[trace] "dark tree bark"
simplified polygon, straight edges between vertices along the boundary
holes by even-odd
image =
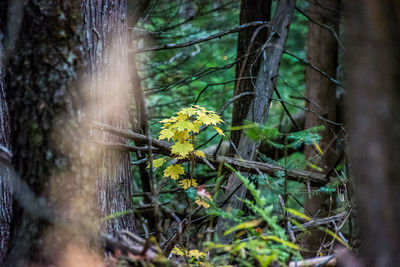
[[[83,8],[85,52],[89,63],[89,73],[91,81],[86,89],[90,95],[90,114],[94,120],[125,129],[129,127],[129,79],[127,45],[127,0],[92,0],[83,2]],[[98,201],[101,217],[118,212],[132,209],[130,154],[126,152],[114,151],[103,149],[98,151],[100,155],[95,175],[98,188]],[[107,232],[113,234],[122,229],[134,231],[134,223],[133,212],[107,221],[106,226]],[[93,132],[101,141],[127,144],[126,140],[108,134]]]
[[[138,21],[143,15],[146,8],[150,2],[150,0],[127,0],[128,12],[128,26],[133,28],[134,27],[135,27]]]
[[[338,42],[331,31],[316,24],[310,20],[308,27],[307,52],[307,61],[325,72],[331,77],[336,77],[336,71],[338,64]],[[310,67],[306,67],[306,97],[311,100],[306,102],[306,108],[317,112],[322,117],[331,121],[336,121],[336,85],[328,79]],[[325,153],[320,156],[314,146],[305,146],[305,158],[322,169],[324,173],[332,168],[337,159],[335,136],[336,126],[317,117],[314,113],[305,112],[305,129],[321,125],[325,126],[325,130],[320,133],[322,139],[318,144]],[[309,15],[313,20],[332,28],[336,32],[338,32],[340,18],[339,14],[340,0],[317,0],[309,2]],[[308,216],[313,217],[323,217],[328,215],[329,211],[329,196],[324,194],[314,195],[305,195],[305,210]],[[311,235],[307,235],[304,240],[306,248],[310,252],[304,253],[310,256],[315,256],[320,248],[325,236],[324,232],[318,230],[314,230]],[[316,187],[311,187],[311,190],[316,190]]]
[[[234,96],[244,92],[253,92],[256,80],[256,76],[260,62],[256,60],[257,56],[257,52],[267,39],[268,35],[268,28],[264,26],[257,28],[251,28],[247,30],[239,32],[238,36],[237,55],[237,60],[239,60],[236,66],[235,79],[236,77]],[[271,14],[271,0],[241,0],[240,21],[239,25],[255,21],[269,21]],[[241,98],[234,102],[233,107],[232,122],[232,126],[242,125],[245,118],[246,118],[250,104],[252,100],[251,96],[245,98]],[[242,131],[233,131],[231,134],[231,139],[237,147]]]
[[[296,0],[279,0],[277,6],[275,13],[271,23],[270,35],[266,44],[265,48],[261,53],[262,58],[257,76],[255,94],[254,98],[250,104],[246,118],[247,120],[263,124],[267,117],[270,105],[270,101],[275,85],[275,78],[278,74],[280,63],[287,38],[294,11]],[[227,184],[227,189],[225,193],[225,198],[231,197],[224,208],[230,207],[236,209],[241,209],[243,203],[240,199],[244,198],[247,190],[243,187],[239,178],[235,175],[231,175]],[[260,142],[254,141],[242,134],[238,146],[239,155],[242,159],[249,160],[254,160]],[[224,231],[231,227],[234,222],[226,220],[220,219],[216,227],[217,234],[220,238],[220,242],[227,243],[233,238],[233,235],[223,236]],[[248,176],[245,172],[243,175]]]
[[[67,248],[68,242],[77,236],[84,237],[93,221],[90,209],[93,201],[90,197],[93,192],[88,173],[86,160],[82,155],[88,142],[81,133],[82,126],[77,117],[82,112],[77,81],[77,71],[82,57],[80,1],[54,1],[18,1],[21,5],[19,17],[12,16],[0,19],[7,22],[7,29],[13,29],[16,19],[21,21],[21,31],[8,31],[7,43],[10,47],[6,69],[6,95],[9,106],[13,156],[12,163],[16,173],[12,173],[14,196],[12,225],[10,247],[4,266],[40,266],[55,265]],[[74,229],[83,231],[78,233]]]
[[[131,81],[131,86],[134,98],[135,106],[136,116],[131,116],[131,124],[136,132],[148,135],[148,114],[146,104],[145,96],[141,84],[141,80],[137,68],[136,63],[136,59],[135,54],[131,53],[129,55],[129,70]],[[129,23],[128,25],[130,28],[134,28],[139,20],[150,1],[146,0],[142,0],[135,3],[134,7],[130,14],[128,19]],[[151,192],[150,177],[147,167],[147,163],[144,162],[138,165],[142,188],[143,192]],[[144,159],[146,156],[144,153],[138,152],[136,154],[138,160]],[[151,199],[147,196],[145,198],[145,202],[150,203]],[[131,34],[131,43],[134,43],[134,36],[135,35]],[[137,145],[143,145],[143,143],[138,142]]]
[[[346,87],[348,92],[347,101],[348,123],[350,134],[350,151],[352,166],[355,182],[355,188],[359,203],[358,216],[361,232],[361,253],[366,266],[398,266],[400,261],[400,181],[399,177],[400,169],[400,137],[399,133],[400,125],[400,21],[399,16],[400,2],[392,0],[383,1],[373,0],[365,1],[347,1],[347,28],[346,32],[347,50],[346,75],[348,83]]]
[[[6,254],[7,249],[10,235],[10,224],[12,216],[12,193],[11,186],[8,175],[8,169],[4,166],[0,166],[0,265],[3,260]],[[11,143],[9,121],[8,106],[6,102],[5,89],[4,79],[3,56],[3,46],[2,44],[3,40],[2,27],[0,27],[0,145],[10,151],[10,141]],[[0,4],[0,9],[5,7]]]

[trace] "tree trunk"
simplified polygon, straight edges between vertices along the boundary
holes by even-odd
[[[94,120],[125,129],[129,127],[129,83],[127,41],[127,5],[126,0],[92,0],[83,2],[84,37],[86,57],[89,63],[89,73],[91,80],[85,89],[90,94],[89,101],[91,116]],[[129,153],[104,149],[99,149],[100,156],[95,174],[98,190],[98,198],[100,213],[102,217],[115,213],[132,209],[131,174],[130,157]],[[134,231],[134,223],[133,212],[104,222],[108,233],[114,234],[118,231],[124,229]],[[109,142],[127,144],[126,140],[102,132],[94,131],[93,135],[98,137],[103,142]]]
[[[129,55],[129,70],[131,81],[131,86],[133,94],[135,104],[136,108],[136,116],[131,116],[131,124],[135,132],[147,135],[149,129],[148,126],[148,115],[145,96],[141,84],[141,80],[137,68],[136,63],[136,59],[135,54],[131,53]],[[142,0],[135,3],[135,9],[130,11],[129,19],[129,23],[128,25],[130,28],[134,28],[139,20],[150,1],[146,0]],[[142,188],[143,192],[151,192],[150,176],[148,172],[147,163],[148,162],[144,162],[138,165]],[[137,160],[145,159],[146,155],[144,153],[138,152],[136,154]],[[146,203],[150,203],[152,201],[147,195],[144,199]],[[131,34],[130,45],[134,43],[134,34]],[[137,143],[137,145],[147,145],[147,141],[145,144],[141,143]]]
[[[308,25],[307,54],[307,61],[325,72],[330,76],[335,78],[338,64],[338,42],[331,31],[316,24],[310,21]],[[306,108],[315,111],[324,118],[331,121],[336,121],[336,85],[328,79],[310,67],[306,67],[306,97],[311,100],[306,102]],[[325,126],[325,130],[320,133],[322,139],[318,144],[324,152],[322,156],[317,153],[315,147],[311,146],[305,146],[305,156],[307,160],[320,167],[325,172],[332,168],[337,159],[335,136],[336,129],[335,125],[321,119],[311,112],[305,112],[305,129],[321,125]],[[338,15],[340,0],[317,0],[309,2],[309,16],[316,21],[330,27],[336,32],[338,32],[340,16]],[[330,196],[325,194],[313,195],[306,194],[305,199],[305,211],[308,216],[312,217],[321,217],[328,216],[330,206],[329,204]],[[316,256],[317,252],[321,247],[326,233],[315,229],[311,234],[306,236],[304,240],[306,248],[310,252],[306,253],[309,256]],[[317,190],[317,187],[310,187],[312,191]]]
[[[255,76],[258,71],[258,67],[260,62],[256,60],[257,56],[257,52],[267,39],[268,35],[268,28],[264,26],[260,26],[264,28],[252,28],[239,32],[238,37],[237,54],[236,58],[238,62],[236,66],[235,80],[235,89],[234,96],[244,92],[253,92],[256,80]],[[271,14],[271,0],[241,0],[240,21],[239,25],[255,21],[269,21]],[[246,118],[250,104],[252,100],[251,96],[245,98],[241,98],[234,102],[233,107],[232,122],[232,126],[238,126],[243,124],[243,120]],[[236,147],[238,146],[240,137],[242,131],[233,131],[231,134],[231,138]]]
[[[8,169],[4,166],[0,166],[0,265],[3,260],[6,254],[7,249],[10,235],[10,224],[12,216],[12,192],[11,187],[8,176]],[[10,151],[10,131],[9,120],[8,107],[6,101],[5,91],[4,76],[4,70],[2,62],[3,60],[3,38],[2,29],[0,29],[0,145]],[[5,7],[0,5],[0,9]]]
[[[72,242],[91,234],[94,219],[91,208],[93,189],[85,157],[81,154],[89,149],[78,116],[82,112],[77,81],[77,70],[82,59],[80,1],[34,1],[9,1],[8,4],[19,2],[21,8],[7,18],[2,17],[0,21],[7,22],[8,33],[6,42],[10,47],[6,68],[6,95],[9,106],[13,156],[11,177],[14,193],[13,214],[10,247],[4,266],[42,266],[55,265],[62,261]],[[16,21],[21,21],[20,31],[15,26]]]
[[[361,253],[366,266],[398,266],[400,261],[400,181],[399,177],[400,169],[400,137],[399,133],[400,125],[400,55],[399,51],[400,43],[400,24],[399,15],[400,5],[399,1],[389,0],[385,1],[373,0],[365,1],[347,1],[347,22],[346,39],[348,47],[346,52],[347,58],[347,99],[348,123],[350,134],[350,152],[355,182],[355,188],[359,203],[358,216],[360,225],[362,245]]]
[[[279,0],[275,13],[271,23],[270,35],[265,48],[261,53],[262,59],[258,73],[256,83],[255,96],[249,107],[246,119],[258,123],[264,123],[267,117],[270,105],[270,99],[274,90],[275,82],[275,78],[279,72],[279,67],[292,19],[296,1],[294,0]],[[227,189],[225,193],[225,198],[231,197],[224,208],[241,209],[243,203],[240,199],[244,198],[247,190],[243,187],[239,178],[231,174],[227,184]],[[243,135],[241,135],[238,147],[239,155],[242,159],[250,160],[254,160],[256,151],[261,143],[252,140]],[[234,222],[226,220],[220,219],[216,227],[217,234],[221,242],[228,243],[233,238],[233,234],[225,236],[223,235],[224,231],[231,227]],[[247,176],[247,174],[242,175]]]

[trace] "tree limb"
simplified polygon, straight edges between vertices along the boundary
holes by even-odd
[[[218,38],[228,34],[235,33],[248,29],[248,28],[263,25],[267,25],[270,23],[261,21],[255,21],[257,22],[252,22],[241,25],[224,31],[201,38],[193,40],[183,43],[172,44],[168,44],[147,48],[134,50],[130,50],[128,51],[135,54],[144,52],[155,51],[173,49],[185,47],[204,42]]]
[[[285,168],[267,163],[246,160],[222,156],[213,157],[212,155],[206,155],[206,158],[210,164],[217,168],[224,163],[226,163],[239,170],[248,172],[257,173],[260,171],[267,174],[274,175],[278,172],[285,171]],[[331,178],[327,178],[325,175],[317,173],[305,171],[290,170],[286,170],[288,179],[304,183],[309,182],[316,185],[325,185]],[[148,138],[147,136],[130,131],[116,128],[116,127],[97,122],[93,122],[92,125],[96,128],[136,142],[140,142]],[[170,143],[152,138],[152,145],[156,148],[152,151],[167,156],[171,156],[171,145]],[[112,149],[123,149],[129,151],[134,151],[138,147],[123,145],[125,146],[105,144]],[[195,160],[199,163],[204,163],[200,157]]]

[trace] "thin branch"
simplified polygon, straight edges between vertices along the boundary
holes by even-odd
[[[297,131],[300,131],[300,128],[297,123],[293,118],[286,106],[286,104],[282,101],[280,102],[285,112],[289,118],[292,123],[295,127]],[[282,98],[279,92],[276,87],[275,85],[274,90],[277,95],[279,99],[283,99]]]
[[[313,65],[307,61],[297,56],[293,53],[287,50],[284,50],[284,53],[296,59],[304,64],[308,66],[314,70],[320,73],[320,74],[328,79],[338,86],[344,89],[345,89],[343,85],[337,80],[330,76],[325,72],[317,67]]]
[[[327,30],[331,31],[333,35],[337,41],[340,47],[344,50],[346,50],[345,49],[336,32],[332,26],[329,26],[319,22],[310,17],[310,16],[297,6],[296,5],[295,9],[306,18],[311,22]]]
[[[253,92],[243,92],[228,100],[218,112],[218,116],[219,115],[221,116],[230,104],[231,104],[238,99],[247,96],[253,96],[256,94]]]
[[[224,85],[226,84],[235,82],[241,79],[251,79],[255,77],[244,77],[242,78],[236,79],[219,83],[211,83],[206,85],[201,91],[198,95],[194,103],[192,104],[195,105],[196,105],[200,98],[207,88],[213,86]]]
[[[137,151],[147,152],[149,151],[149,147],[148,146],[144,147],[142,147],[131,145],[121,144],[117,143],[107,142],[93,141],[97,144],[106,148],[123,151],[128,152],[139,152]],[[152,147],[151,150],[157,152],[158,149],[156,147]],[[139,163],[133,165],[136,165],[143,162],[139,161]]]
[[[248,23],[220,32],[221,33],[212,34],[208,36],[194,40],[192,40],[188,42],[175,44],[168,44],[147,48],[134,50],[130,50],[128,51],[135,54],[144,52],[155,51],[173,49],[185,47],[204,42],[218,38],[219,38],[226,35],[239,32],[248,29],[248,28],[257,26],[262,25],[266,25],[270,24],[268,22],[260,21],[255,21],[257,22],[252,22]]]

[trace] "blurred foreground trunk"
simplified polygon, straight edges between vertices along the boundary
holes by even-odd
[[[355,188],[359,203],[358,215],[361,233],[361,253],[366,266],[398,266],[400,261],[400,164],[400,61],[400,2],[392,0],[382,1],[374,0],[364,1],[347,1],[347,48],[346,52],[347,58],[347,109],[349,120],[351,159],[355,182]]]
[[[5,22],[8,33],[5,45],[8,58],[5,68],[6,96],[9,107],[12,142],[12,167],[2,156],[1,163],[10,166],[10,177],[14,192],[13,215],[10,246],[3,266],[35,266],[64,265],[79,253],[84,253],[89,259],[88,240],[96,233],[94,202],[94,184],[88,168],[90,157],[86,152],[91,151],[81,119],[82,107],[77,78],[82,56],[81,31],[82,33],[80,1],[31,1],[7,1],[13,11],[9,17],[1,17],[0,21]]]

